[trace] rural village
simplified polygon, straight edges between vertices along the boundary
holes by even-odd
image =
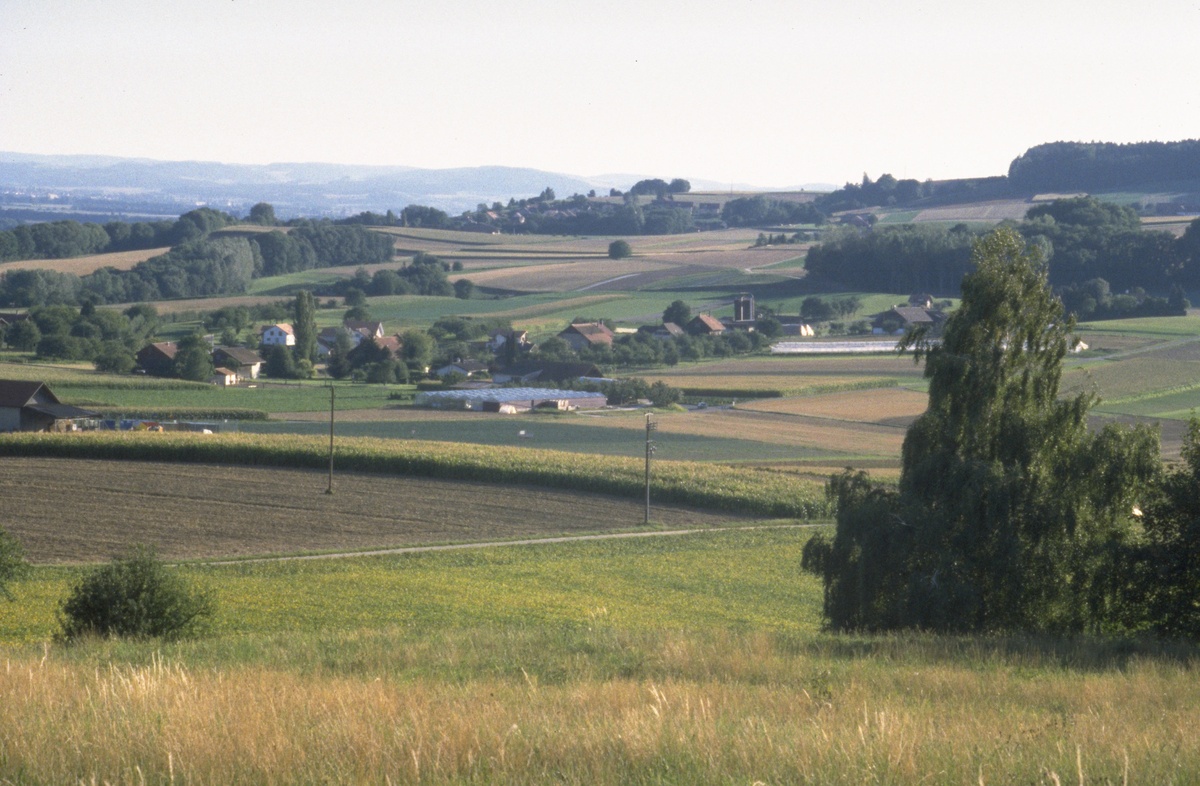
[[[1200,239],[1200,108],[1189,91],[1200,7],[1174,0],[1152,4],[754,3],[282,3],[276,0],[158,4],[12,0],[0,15],[0,691],[0,784],[567,784],[575,786],[1200,784]]]

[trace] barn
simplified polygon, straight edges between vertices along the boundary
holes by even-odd
[[[35,381],[0,380],[0,432],[23,431],[65,431],[77,429],[82,423],[99,418],[99,413],[63,404],[44,383]]]
[[[428,408],[476,411],[509,412],[548,408],[560,410],[595,409],[604,407],[607,403],[605,394],[591,392],[522,387],[510,388],[474,389],[420,392],[415,396],[414,405]]]

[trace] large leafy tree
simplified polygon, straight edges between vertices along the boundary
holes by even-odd
[[[1061,399],[1059,387],[1063,359],[1072,341],[1073,325],[1047,287],[1045,265],[1036,247],[1028,247],[1013,230],[1001,229],[979,240],[973,251],[974,270],[964,278],[962,306],[947,321],[940,344],[917,332],[906,337],[904,344],[925,361],[930,387],[928,411],[912,425],[904,442],[899,490],[876,488],[861,474],[844,474],[829,485],[838,502],[838,527],[834,542],[815,545],[805,557],[808,564],[824,573],[827,617],[838,629],[1033,630],[1075,631],[1103,629],[1121,618],[1114,566],[1133,529],[1132,509],[1146,483],[1158,473],[1157,437],[1150,429],[1088,431],[1086,417],[1095,400],[1089,393]]]
[[[202,336],[192,335],[183,338],[178,343],[177,351],[173,363],[173,375],[179,378],[194,381],[206,381],[212,376],[214,369],[209,348]]]

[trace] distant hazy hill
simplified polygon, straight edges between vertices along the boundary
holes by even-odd
[[[586,192],[601,185],[580,177],[531,169],[498,166],[448,169],[297,163],[239,165],[204,162],[169,162],[96,156],[52,156],[0,153],[0,191],[8,192],[8,206],[52,193],[60,195],[59,202],[72,201],[79,210],[99,210],[120,201],[135,202],[144,213],[148,206],[161,205],[166,214],[178,214],[177,206],[193,206],[199,202],[241,213],[260,200],[272,203],[281,217],[326,215],[341,216],[366,211],[399,210],[412,203],[433,206],[455,214],[479,204],[538,195],[548,186],[560,197]],[[20,199],[11,192],[27,192]]]

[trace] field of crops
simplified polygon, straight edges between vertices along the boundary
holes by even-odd
[[[335,463],[340,469],[393,475],[531,485],[639,498],[644,492],[644,465],[640,460],[614,456],[596,456],[560,451],[374,438],[344,438],[337,441]],[[0,435],[0,455],[200,463],[321,469],[328,465],[328,439],[318,437],[235,434],[204,435],[188,433],[88,432],[62,435],[28,433]],[[695,462],[658,461],[651,482],[654,499],[705,508],[758,513],[775,516],[808,517],[825,515],[829,508],[819,484],[798,484],[771,472]]]
[[[74,274],[81,276],[90,274],[104,267],[110,267],[120,270],[129,270],[139,263],[170,251],[169,247],[107,253],[61,259],[31,259],[0,263],[0,273],[10,270],[21,269],[37,269]]]
[[[91,562],[107,559],[135,543],[151,545],[167,560],[360,550],[448,542],[474,542],[640,528],[645,514],[641,500],[536,488],[334,471],[334,495],[327,495],[328,476],[325,471],[281,468],[9,457],[0,480],[5,529],[21,541],[30,558],[38,563]],[[669,528],[717,525],[746,518],[733,513],[713,513],[670,506],[654,506],[653,522]]]

